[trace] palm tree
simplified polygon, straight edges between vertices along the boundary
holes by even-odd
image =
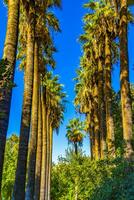
[[[58,76],[55,76],[53,77],[51,72],[47,72],[43,78],[42,83],[43,86],[45,90],[45,98],[46,96],[44,103],[45,103],[44,107],[46,108],[45,111],[46,124],[44,145],[45,149],[43,157],[44,155],[45,162],[44,162],[42,157],[42,171],[43,173],[41,175],[41,191],[42,199],[47,198],[45,199],[50,199],[50,186],[51,182],[50,179],[51,175],[52,155],[52,134],[54,129],[59,127],[61,119],[62,119],[62,115],[64,111],[64,109],[62,105],[62,102],[65,96],[64,92],[62,92],[62,85],[58,83]]]
[[[100,147],[100,134],[99,119],[98,100],[98,92],[99,94],[98,88],[97,81],[95,77],[97,76],[95,75],[94,75],[93,79],[92,83],[93,81],[93,87],[92,85],[93,93],[93,100],[94,98],[93,105],[93,113],[94,129],[94,136],[95,142],[94,140],[95,146],[95,156],[96,160],[100,159],[100,155],[101,157],[100,152],[101,152]]]
[[[39,46],[38,41],[35,41],[34,50],[34,72],[33,89],[32,106],[32,110],[31,127],[30,139],[29,150],[29,160],[28,177],[27,188],[26,199],[33,199],[34,193],[34,188],[35,176],[35,172],[36,154],[37,139],[38,127],[38,110],[39,92],[39,56]]]
[[[113,116],[111,112],[111,84],[111,76],[112,64],[113,62],[112,57],[114,57],[113,52],[111,49],[113,39],[116,37],[117,30],[117,26],[116,22],[119,17],[115,15],[115,11],[108,2],[103,1],[101,2],[91,2],[86,4],[85,7],[90,9],[93,11],[90,13],[85,15],[84,20],[85,23],[84,28],[85,33],[79,38],[83,44],[83,49],[84,53],[83,57],[85,57],[84,62],[90,62],[90,64],[84,64],[82,67],[85,72],[90,70],[90,77],[92,74],[92,81],[94,78],[94,76],[97,77],[97,87],[99,87],[95,102],[98,108],[99,118],[100,123],[99,128],[101,131],[100,135],[101,151],[101,156],[104,157],[106,149],[106,129],[107,127],[108,150],[113,156],[114,152],[114,145],[110,145],[114,143],[114,131]],[[105,115],[101,113],[106,111],[106,120],[105,119]],[[88,82],[88,88],[91,87],[91,81],[90,84]],[[94,88],[92,85],[93,89],[91,90],[91,94]],[[103,92],[105,87],[105,93]],[[105,120],[106,122],[106,127],[105,126]],[[104,93],[105,95],[105,100],[104,97]]]
[[[39,92],[38,113],[38,130],[37,145],[36,159],[35,180],[35,186],[34,195],[35,199],[39,200],[40,198],[40,187],[41,175],[41,171],[42,155],[42,138],[43,140],[42,135],[42,114],[41,99],[41,89]]]
[[[42,118],[43,122],[42,133],[43,131],[42,136],[43,137],[42,144],[42,156],[41,171],[41,175],[40,190],[40,200],[44,200],[45,199],[46,185],[46,164],[47,160],[46,162],[47,156],[46,158],[47,152],[47,131],[46,116],[46,88],[43,88],[42,91],[41,96],[43,97],[41,98],[42,104]]]
[[[53,83],[50,89],[51,93],[50,98],[51,96],[50,107],[50,113],[49,118],[50,116],[49,123],[49,150],[48,157],[49,155],[48,166],[48,172],[47,195],[47,199],[50,200],[50,195],[51,181],[51,177],[52,159],[52,153],[53,135],[53,131],[55,130],[57,131],[59,129],[60,125],[61,124],[63,120],[63,115],[65,110],[65,106],[66,100],[65,102],[66,93],[63,92],[63,85],[59,83],[58,76],[54,76],[52,80],[53,82]]]
[[[19,148],[17,166],[13,195],[13,199],[17,200],[24,200],[25,198],[25,190],[26,172],[27,158],[28,148],[28,144],[30,128],[31,116],[32,95],[33,81],[34,61],[34,54],[35,26],[34,13],[33,9],[29,6],[29,11],[27,14],[28,18],[27,27],[27,37],[26,56],[26,64],[25,71],[24,90],[23,103],[21,120],[20,135]]]
[[[83,122],[80,121],[79,118],[75,118],[71,120],[70,119],[69,123],[66,128],[67,130],[66,137],[67,137],[69,142],[73,144],[76,156],[78,153],[78,147],[80,144],[81,146],[83,141],[84,135],[83,130],[84,132],[84,127]]]
[[[69,121],[69,123],[66,127],[67,131],[66,136],[68,140],[68,142],[73,144],[75,152],[75,155],[78,156],[78,146],[81,146],[83,141],[84,135],[85,126],[83,122],[78,119],[80,118],[73,118],[73,119]],[[75,200],[79,199],[78,198],[78,177],[75,177]]]
[[[23,192],[22,198],[24,198],[25,189],[26,173],[26,169],[28,149],[28,144],[30,127],[31,119],[30,121],[31,116],[32,100],[33,82],[34,60],[34,48],[35,42],[38,42],[38,38],[41,38],[41,55],[45,54],[44,53],[44,50],[43,45],[48,51],[48,47],[52,42],[49,30],[46,21],[47,19],[48,25],[49,23],[51,27],[54,26],[55,31],[59,30],[58,22],[57,18],[55,21],[54,15],[50,15],[50,11],[49,13],[45,12],[45,16],[44,14],[44,10],[46,10],[53,5],[53,3],[48,1],[47,5],[42,2],[43,4],[36,5],[26,4],[24,8],[26,15],[22,18],[28,18],[28,23],[27,21],[25,28],[23,25],[21,29],[26,30],[27,34],[27,37],[23,37],[25,36],[24,31],[21,31],[21,37],[20,37],[22,41],[26,39],[27,39],[26,44],[27,54],[28,55],[24,56],[22,52],[22,55],[24,57],[23,61],[24,65],[26,63],[25,72],[25,83],[26,89],[29,93],[25,92],[25,86],[24,89],[24,100],[22,112],[22,120],[21,126],[20,141],[17,170],[16,173],[16,178],[14,190],[14,197],[16,193],[19,190],[22,195]],[[37,119],[37,115],[35,114],[34,116],[36,119],[35,121],[33,118],[31,126],[33,127],[32,132],[32,134],[30,142],[30,149],[29,155],[30,153],[29,162],[29,171],[27,191],[29,191],[29,196],[33,196],[34,187],[35,179],[35,166],[36,150],[37,142],[36,144],[37,132],[37,123],[34,122],[38,120]],[[31,44],[33,45],[29,53],[28,50],[28,38],[30,34],[31,36]],[[28,67],[29,71],[27,69],[28,63],[31,59],[32,62],[29,68]],[[24,121],[26,122],[27,120],[27,129],[25,130],[25,126]],[[38,102],[34,108],[37,114],[37,108]],[[28,83],[28,79],[26,81],[26,77],[29,78],[30,80],[30,84]],[[24,51],[25,47],[22,43],[22,51],[23,49]],[[51,52],[53,52],[53,48],[54,49],[52,45],[49,47],[52,48]],[[37,100],[38,96],[34,95],[36,96],[34,100],[34,103],[36,99]],[[27,27],[31,29],[31,31],[25,29]],[[52,55],[49,51],[48,55]],[[27,111],[27,115],[23,115]],[[55,2],[53,2],[57,5],[59,4]],[[19,176],[20,171],[21,172],[21,176]],[[22,184],[23,188],[21,190],[21,186]],[[44,16],[45,17],[46,20],[44,20]],[[25,58],[26,56],[26,61],[25,63]],[[47,43],[45,42],[47,39]],[[40,49],[39,46],[38,49]],[[35,14],[36,11],[36,16]],[[44,69],[43,72],[44,74]]]
[[[27,194],[27,199],[32,198],[33,198],[34,194],[35,172],[36,159],[37,139],[37,124],[39,124],[34,122],[36,121],[37,123],[37,115],[38,101],[39,95],[37,95],[37,84],[35,84],[36,94],[34,96],[34,87],[33,90],[33,108],[32,115],[33,113],[31,124],[31,135],[29,149],[29,156],[28,175]],[[50,33],[50,28],[54,30],[55,31],[59,31],[60,29],[58,20],[53,13],[49,11],[48,13],[47,8],[46,6],[45,9],[46,10],[45,17],[45,24],[44,21],[44,17],[41,19],[40,16],[38,20],[36,17],[37,23],[37,24],[35,28],[35,33],[36,39],[39,44],[40,41],[40,46],[38,43],[38,48],[37,52],[38,52],[40,47],[42,49],[40,57],[41,56],[45,53],[45,55],[48,54],[47,57],[51,58],[53,51],[49,52],[49,47],[47,46],[53,47],[53,45]],[[45,67],[43,65],[41,71],[45,71]],[[43,42],[46,40],[46,38],[48,39],[47,44]],[[37,59],[35,60],[39,62],[39,54]],[[35,73],[37,77],[37,75],[39,68]],[[35,113],[34,114],[34,109],[37,112]],[[54,4],[51,4],[51,6],[54,6]],[[42,25],[44,22],[44,26]],[[47,6],[50,7],[50,5]]]
[[[4,86],[0,85],[0,113],[1,111],[2,115],[0,115],[0,159],[0,196],[1,194],[1,186],[2,176],[4,157],[5,146],[6,140],[6,136],[8,127],[10,108],[11,100],[13,83],[14,79],[15,63],[16,59],[16,55],[18,39],[18,33],[19,17],[19,13],[20,1],[18,0],[12,0],[8,1],[8,16],[7,29],[5,42],[3,55],[3,59],[6,60],[7,60],[8,64],[5,70],[8,71],[8,78],[11,82],[12,83],[9,88],[3,87]]]
[[[90,140],[91,156],[95,158],[95,141],[99,143],[98,138],[99,140],[98,133],[99,135],[98,126],[98,113],[93,111],[98,107],[97,102],[98,102],[97,97],[98,99],[98,94],[95,92],[98,91],[96,86],[96,81],[93,82],[94,73],[96,73],[96,62],[93,55],[94,50],[89,47],[93,46],[89,40],[88,42],[83,45],[84,54],[81,59],[81,63],[80,61],[81,66],[79,70],[77,70],[78,77],[76,78],[77,82],[75,89],[76,91],[75,105],[77,109],[77,106],[80,113],[84,113],[86,116],[86,129],[89,131],[90,135]],[[81,36],[81,40],[87,41],[88,40],[84,37],[86,36]],[[99,152],[99,148],[98,150],[97,149],[96,147],[96,152]],[[100,145],[96,145],[98,146],[98,149]],[[98,153],[97,153],[98,155],[100,154]],[[92,114],[94,113],[95,115]],[[95,122],[96,119],[96,124]]]
[[[104,72],[103,61],[100,51],[101,53],[101,50],[103,49],[99,48],[99,52],[98,65],[98,89],[99,93],[98,96],[98,106],[99,112],[100,126],[99,124],[100,128],[100,133],[101,131],[100,138],[100,145],[101,153],[100,151],[101,157],[102,159],[106,157],[106,151],[107,147],[106,140],[106,113],[105,115],[106,111],[105,105],[104,92]]]
[[[106,104],[106,116],[107,132],[108,149],[110,155],[114,156],[115,151],[114,142],[115,138],[114,137],[114,124],[112,112],[112,101],[111,84],[111,70],[112,64],[111,49],[111,42],[108,34],[110,33],[106,32],[105,39],[105,88]]]
[[[119,35],[120,41],[120,78],[121,96],[122,111],[123,129],[123,136],[125,143],[125,157],[128,159],[132,158],[134,152],[133,151],[131,141],[132,143],[132,112],[131,101],[130,92],[129,77],[129,73],[128,54],[128,48],[127,29],[128,20],[127,17],[127,11],[128,1],[126,0],[121,0],[120,3],[120,31]]]

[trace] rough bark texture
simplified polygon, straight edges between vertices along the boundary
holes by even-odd
[[[96,160],[100,159],[100,135],[99,124],[99,120],[98,105],[98,90],[97,83],[94,82],[94,92],[93,90],[94,104],[93,102],[94,106],[94,130],[95,146],[95,158]]]
[[[127,29],[127,0],[121,0],[120,20],[120,35],[119,33],[120,39],[120,75],[121,93],[121,97],[122,111],[123,129],[123,135],[126,147],[125,148],[125,157],[129,159],[132,157],[133,157],[134,152],[133,151],[131,142],[132,140],[132,112],[131,101],[130,92],[129,77],[129,73],[128,54],[128,48]]]
[[[35,182],[35,200],[39,200],[40,198],[40,189],[41,175],[41,171],[42,155],[42,138],[43,140],[42,135],[42,114],[41,99],[41,95],[39,98],[38,116],[38,133],[37,146],[36,161],[36,167]]]
[[[7,29],[5,42],[4,49],[3,59],[7,59],[8,63],[7,70],[10,71],[10,75],[9,76],[12,83],[13,83],[14,77],[15,66],[16,56],[17,46],[18,38],[18,34],[19,14],[19,0],[9,0],[8,3],[8,16]],[[6,138],[8,126],[10,109],[11,100],[12,92],[12,88],[3,88],[3,86],[1,82],[0,85],[0,192],[1,190],[2,175],[4,159],[4,154],[5,148]],[[0,194],[1,196],[1,191]]]
[[[33,89],[32,106],[32,110],[31,127],[30,139],[29,150],[29,156],[28,173],[27,189],[26,194],[26,200],[33,200],[34,198],[34,191],[35,179],[35,175],[36,157],[37,142],[38,124],[38,110],[39,92],[39,59],[38,50],[39,50],[38,46],[38,42],[36,41],[35,40],[34,51],[34,72]]]
[[[26,174],[27,158],[28,148],[29,134],[30,130],[31,114],[32,101],[33,83],[33,78],[34,58],[34,26],[30,25],[28,26],[27,39],[27,43],[26,62],[25,76],[24,89],[24,94],[23,101],[22,114],[21,121],[20,136],[19,147],[18,158],[16,174],[15,181],[13,196],[13,199],[18,200],[24,200],[25,198],[25,190]]]
[[[46,192],[46,164],[47,160],[45,159],[47,159],[46,155],[47,151],[46,152],[47,148],[47,131],[46,116],[46,91],[43,91],[42,98],[42,111],[43,127],[43,139],[42,143],[43,141],[42,148],[42,161],[41,174],[41,178],[40,193],[40,200],[45,200]]]
[[[111,59],[111,42],[108,33],[106,33],[105,38],[105,94],[106,110],[106,119],[107,135],[108,151],[108,152],[110,156],[114,156],[115,154],[115,149],[114,142],[115,138],[114,133],[114,124],[112,112],[112,98],[111,81],[111,66],[112,68]]]
[[[105,114],[106,110],[105,112],[105,107],[104,90],[104,82],[103,71],[103,67],[102,63],[101,58],[99,58],[98,63],[98,103],[99,117],[99,121],[100,133],[100,137],[101,153],[101,157],[102,159],[106,157],[106,148],[107,150],[106,145],[107,147],[106,142],[106,121],[105,116],[106,118]]]

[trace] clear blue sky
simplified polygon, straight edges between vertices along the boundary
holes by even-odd
[[[60,82],[65,85],[65,91],[67,92],[69,104],[68,102],[67,107],[67,111],[64,117],[65,119],[63,124],[60,128],[59,135],[54,134],[54,144],[53,151],[54,149],[53,158],[56,162],[58,155],[64,155],[65,150],[68,145],[68,143],[65,137],[66,131],[66,125],[68,122],[68,120],[74,117],[80,116],[76,113],[72,103],[75,96],[74,89],[74,83],[73,78],[76,76],[75,71],[78,66],[79,68],[79,59],[81,54],[81,50],[80,45],[77,40],[79,36],[82,32],[82,18],[85,12],[85,8],[82,8],[83,3],[87,2],[87,0],[62,0],[62,10],[55,10],[55,14],[56,14],[60,21],[62,31],[63,32],[55,36],[55,43],[59,53],[56,53],[55,58],[57,63],[57,67],[54,73],[59,74],[60,78]],[[15,82],[17,85],[17,87],[13,89],[12,107],[10,117],[10,121],[8,131],[8,135],[14,133],[19,134],[20,126],[21,111],[23,91],[23,72],[19,70],[17,65],[16,69]],[[6,30],[7,10],[2,1],[0,1],[0,57],[2,57],[3,46],[5,37]],[[134,24],[129,27],[129,40],[130,74],[130,78],[131,82],[134,82],[134,71],[132,70],[134,63]],[[119,90],[119,65],[113,72],[113,86],[115,90]],[[89,153],[89,140],[87,137],[84,142],[83,149],[86,153]],[[134,12],[134,8],[130,9]]]

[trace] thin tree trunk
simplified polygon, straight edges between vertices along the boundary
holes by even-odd
[[[91,128],[90,132],[90,136],[91,140],[92,140],[90,150],[91,148],[92,158],[90,159],[95,159],[95,138],[94,125],[95,127],[94,120],[94,115],[93,102],[92,104],[91,117],[91,126],[90,130]]]
[[[93,132],[90,128],[89,138],[90,136],[90,148],[91,160],[93,160]]]
[[[120,39],[120,78],[121,96],[122,111],[123,129],[123,135],[125,143],[125,156],[127,159],[131,159],[132,158],[134,153],[133,151],[131,141],[132,143],[132,114],[131,99],[130,94],[129,75],[129,71],[128,56],[128,52],[127,25],[127,0],[121,0],[120,20],[120,35],[119,33]]]
[[[104,82],[103,71],[103,67],[102,63],[101,58],[99,58],[98,63],[98,103],[99,117],[99,121],[100,133],[100,137],[101,153],[101,157],[103,160],[106,156],[106,128],[105,111],[106,113],[105,108],[104,91]]]
[[[49,121],[50,115],[49,114],[50,110],[48,108],[47,111],[47,156],[46,171],[46,200],[48,200],[48,186],[49,182],[48,184],[49,174],[49,169],[50,155],[50,119]]]
[[[111,80],[111,64],[111,43],[110,39],[108,35],[108,33],[106,33],[105,38],[105,94],[106,110],[106,119],[107,135],[108,148],[108,152],[110,156],[114,156],[115,155],[115,151],[114,140],[115,140],[114,133],[114,123],[112,113],[112,97]]]
[[[89,123],[88,127],[89,125],[88,129],[89,133],[90,145],[90,153],[91,159],[92,161],[94,157],[93,153],[94,155],[93,148],[93,141],[94,143],[93,138],[94,140],[93,136],[94,132],[93,131],[93,117],[89,112],[86,117],[87,119],[86,118],[88,125]]]
[[[9,76],[12,83],[13,83],[14,79],[15,63],[16,59],[16,55],[18,39],[18,35],[19,15],[19,7],[20,1],[18,0],[9,0],[8,3],[8,16],[7,29],[5,43],[4,48],[3,59],[7,59],[8,63],[7,70],[10,71],[10,76]],[[8,126],[10,109],[12,92],[12,88],[3,88],[3,86],[4,85],[0,84],[0,197],[1,195],[1,191],[2,173],[3,169],[4,157],[5,148],[6,138]]]
[[[50,153],[49,166],[48,182],[48,200],[52,199],[51,198],[50,196],[51,190],[51,177],[52,163],[52,158],[53,144],[53,132],[51,124],[50,127]]]
[[[15,181],[14,189],[13,194],[13,199],[18,200],[24,200],[25,198],[25,190],[26,174],[27,158],[28,148],[29,134],[30,130],[31,114],[32,101],[33,83],[33,79],[34,59],[34,24],[30,24],[28,25],[27,40],[27,44],[26,61],[25,78],[24,87],[24,91],[23,104],[21,121],[20,136],[19,147],[18,158],[16,174]]]
[[[39,92],[39,58],[38,49],[39,51],[38,43],[39,42],[35,41],[34,50],[34,72],[33,89],[32,107],[31,130],[30,140],[29,149],[29,156],[28,173],[27,187],[26,196],[26,200],[33,200],[34,198],[34,192],[35,180],[35,176],[36,158],[37,142],[38,124],[38,110]]]
[[[75,151],[76,157],[78,154],[78,146],[76,141],[74,144]]]
[[[46,167],[47,159],[46,161],[47,157],[47,130],[46,115],[46,91],[43,91],[42,98],[42,112],[43,128],[43,136],[42,151],[42,161],[41,174],[41,178],[40,193],[40,200],[45,200],[46,192]]]
[[[38,115],[38,133],[37,146],[36,161],[36,171],[35,175],[36,173],[35,180],[35,200],[39,200],[40,198],[40,189],[41,175],[41,171],[42,155],[42,138],[43,140],[42,135],[42,113],[41,100],[41,96],[39,96],[39,100]]]

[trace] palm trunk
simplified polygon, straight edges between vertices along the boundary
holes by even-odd
[[[15,63],[16,59],[16,55],[18,39],[18,35],[19,15],[19,4],[20,4],[19,0],[9,0],[8,3],[8,16],[7,29],[5,43],[4,50],[3,59],[7,59],[7,60],[9,63],[7,67],[7,70],[10,71],[10,76],[9,76],[12,83],[13,83],[14,79]],[[12,92],[12,88],[4,88],[2,87],[4,86],[0,85],[0,130],[0,192],[1,190],[2,173],[3,169],[4,157],[6,138],[8,126],[10,109]],[[1,191],[0,194],[1,196]]]
[[[105,116],[106,118],[105,113],[105,108],[104,91],[104,82],[103,71],[103,67],[102,63],[101,58],[99,58],[98,63],[98,103],[99,117],[99,121],[100,133],[100,137],[101,153],[101,157],[102,159],[106,157],[106,123]]]
[[[100,142],[99,127],[98,123],[99,125],[99,123],[97,115],[97,113],[95,110],[94,115],[94,119],[95,123],[94,130],[94,142],[95,154],[95,158],[96,160],[100,159]]]
[[[108,33],[106,33],[105,38],[105,91],[106,115],[106,120],[107,136],[108,148],[108,152],[110,156],[114,156],[115,155],[115,151],[114,140],[115,140],[114,133],[114,123],[112,113],[112,98],[111,81],[111,49],[111,42]]]
[[[93,159],[93,128],[92,123],[93,125],[92,117],[90,113],[87,113],[86,118],[87,124],[88,122],[88,127],[87,132],[89,133],[89,137],[90,145],[89,151],[91,159],[92,161]]]
[[[90,141],[90,148],[91,160],[93,160],[93,132],[90,128],[90,135],[89,133]]]
[[[127,31],[127,0],[121,0],[120,22],[120,35],[119,33],[120,39],[120,78],[121,96],[122,111],[123,129],[123,135],[125,143],[125,157],[129,159],[131,158],[134,153],[132,147],[131,140],[132,142],[132,112],[131,101],[130,92],[129,77],[129,73],[128,54],[128,50]]]
[[[49,107],[47,110],[47,156],[46,171],[46,200],[48,200],[48,186],[49,182],[48,184],[49,174],[49,169],[50,155],[50,119],[49,121],[50,115],[49,116],[50,112]]]
[[[93,120],[91,114],[88,113],[86,117],[88,119],[86,119],[89,124],[89,130],[88,128],[89,132],[90,146],[90,153],[91,159],[92,161],[94,156],[93,153]]]
[[[99,122],[98,107],[98,87],[96,81],[97,80],[95,80],[93,92],[94,101],[93,106],[94,104],[94,126],[95,142],[95,158],[96,160],[100,159],[100,137]]]
[[[40,189],[41,175],[41,171],[42,155],[42,138],[43,140],[42,135],[42,113],[41,100],[41,96],[39,96],[39,100],[38,115],[38,133],[37,146],[36,161],[36,166],[35,181],[35,200],[39,200],[40,198]]]
[[[93,104],[92,102],[92,107],[91,114],[92,112],[91,117],[91,124],[90,137],[92,142],[91,143],[91,147],[90,147],[92,155],[92,158],[90,159],[95,159],[95,138],[94,125],[95,127],[94,120],[94,116],[93,112],[94,114]]]
[[[43,134],[42,149],[42,161],[41,174],[41,178],[40,193],[40,200],[45,200],[46,190],[46,167],[47,159],[46,161],[47,157],[47,130],[46,115],[46,91],[43,91],[42,98],[42,112],[43,128]]]
[[[18,200],[24,200],[25,198],[25,190],[26,174],[27,158],[28,148],[29,134],[30,130],[31,114],[32,101],[33,83],[33,79],[34,59],[34,24],[30,25],[28,25],[27,40],[26,65],[25,74],[24,91],[23,104],[21,121],[20,136],[19,147],[18,158],[16,174],[15,181],[13,196],[13,199]]]
[[[51,198],[50,196],[51,190],[51,177],[52,163],[52,158],[53,144],[53,130],[51,124],[50,126],[50,154],[49,165],[49,169],[48,182],[48,200],[52,199]]]
[[[26,195],[26,200],[33,200],[34,198],[34,191],[35,179],[35,175],[36,157],[37,142],[38,124],[38,110],[39,92],[39,59],[38,50],[39,50],[38,46],[38,42],[36,41],[35,40],[34,51],[34,73],[33,90],[32,106],[32,110],[31,127],[30,143],[29,148],[29,157],[28,174],[27,188]]]
[[[74,142],[75,153],[77,157],[78,154],[78,147],[77,142]]]

